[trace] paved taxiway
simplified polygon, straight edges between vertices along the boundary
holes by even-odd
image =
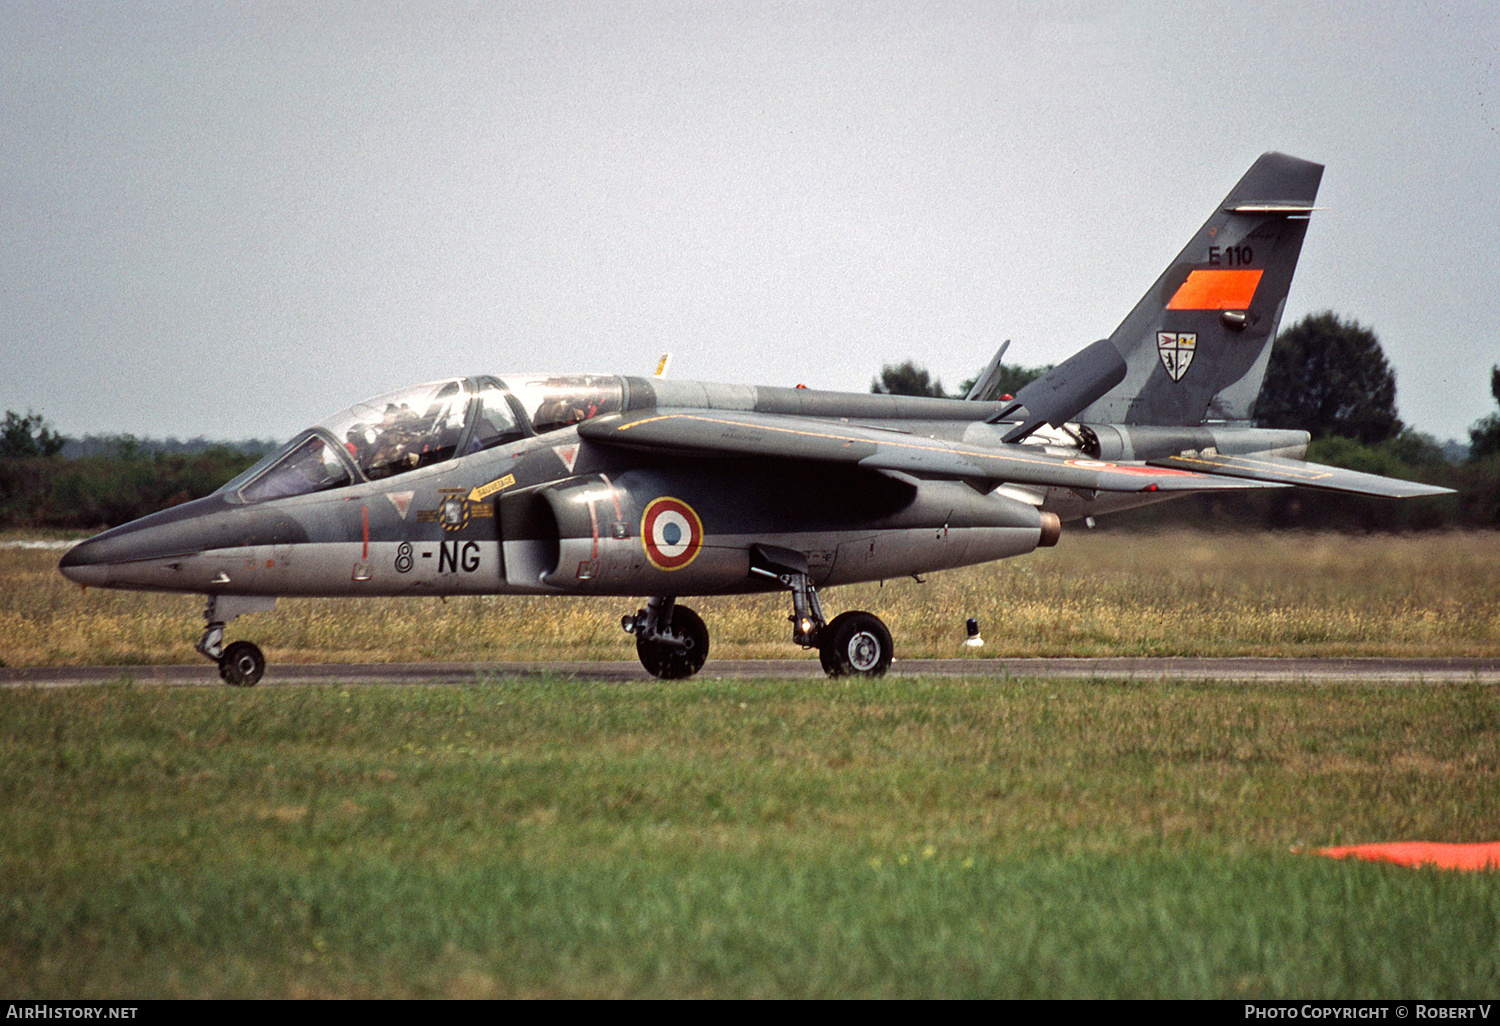
[[[971,658],[897,661],[889,672],[899,676],[932,675],[1027,679],[1197,680],[1225,682],[1427,684],[1478,683],[1500,685],[1500,659],[1309,658],[1305,659],[1239,658]],[[294,685],[465,684],[490,676],[569,677],[607,682],[652,681],[636,661],[612,662],[522,662],[367,664],[271,664],[260,686]],[[18,668],[0,668],[0,687],[57,687],[96,685],[127,680],[140,684],[187,686],[222,686],[213,667],[205,662],[185,665]],[[786,660],[710,660],[700,677],[825,680],[816,658]]]

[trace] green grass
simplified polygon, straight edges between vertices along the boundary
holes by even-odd
[[[0,991],[10,996],[721,997],[1487,997],[1500,986],[1500,891],[1495,877],[1323,860],[1292,849],[1375,840],[1497,840],[1500,696],[1485,686],[1379,687],[908,679],[756,682],[705,678],[672,685],[500,679],[469,687],[99,688],[0,692]]]

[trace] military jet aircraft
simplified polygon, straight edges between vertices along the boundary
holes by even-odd
[[[869,611],[826,616],[819,592],[832,586],[916,574],[1019,555],[1058,543],[1062,522],[1209,490],[1299,486],[1397,498],[1444,490],[1305,462],[1307,433],[1248,426],[1324,169],[1316,163],[1270,152],[1258,159],[1111,336],[1091,344],[1012,396],[993,397],[1004,346],[963,401],[590,374],[482,374],[418,385],[360,403],[308,429],[212,494],[115,528],[73,547],[60,562],[61,572],[82,585],[204,594],[206,628],[196,647],[231,685],[254,685],[266,668],[261,649],[246,640],[224,645],[225,628],[241,615],[272,607],[278,596],[552,594],[645,597],[644,606],[622,618],[646,670],[663,680],[689,677],[705,664],[710,632],[683,597],[782,590],[790,594],[794,642],[817,651],[827,674],[881,675],[892,661],[892,635]]]

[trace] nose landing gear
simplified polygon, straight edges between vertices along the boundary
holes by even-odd
[[[221,679],[231,686],[247,687],[256,685],[265,671],[266,661],[260,649],[252,643],[245,641],[234,642],[225,647],[223,643],[225,627],[240,616],[274,607],[276,598],[210,595],[204,612],[205,630],[195,646],[196,650],[218,666]]]

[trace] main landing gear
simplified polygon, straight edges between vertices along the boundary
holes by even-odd
[[[773,546],[757,544],[752,547],[751,573],[774,580],[793,593],[793,640],[804,647],[817,647],[824,672],[833,677],[850,675],[883,676],[893,660],[893,643],[889,630],[876,615],[862,611],[847,611],[826,622],[804,555],[795,551]]]
[[[823,670],[831,677],[850,675],[883,676],[887,670],[893,658],[893,643],[889,631],[879,618],[869,612],[852,611],[841,614],[823,627],[818,636],[817,645]]]
[[[793,593],[793,640],[805,648],[817,647],[822,667],[830,677],[857,675],[876,677],[884,675],[892,662],[893,644],[890,632],[876,615],[861,611],[848,611],[826,622],[804,555],[792,550],[758,544],[752,547],[751,573],[774,580]],[[636,637],[638,657],[647,671],[661,679],[683,679],[694,675],[705,663],[709,647],[709,634],[702,620],[693,610],[677,604],[674,596],[652,598],[636,615],[622,617],[621,627]]]
[[[263,675],[267,661],[258,646],[246,641],[239,641],[223,646],[224,629],[239,616],[275,607],[275,598],[210,595],[204,613],[206,626],[203,634],[195,646],[196,650],[218,666],[220,677],[231,686],[246,687],[255,686]]]
[[[650,598],[646,607],[633,616],[622,617],[621,626],[628,633],[635,634],[638,657],[647,671],[661,679],[684,679],[696,673],[706,661],[709,645],[709,633],[702,619],[690,608],[677,605],[675,597]]]

